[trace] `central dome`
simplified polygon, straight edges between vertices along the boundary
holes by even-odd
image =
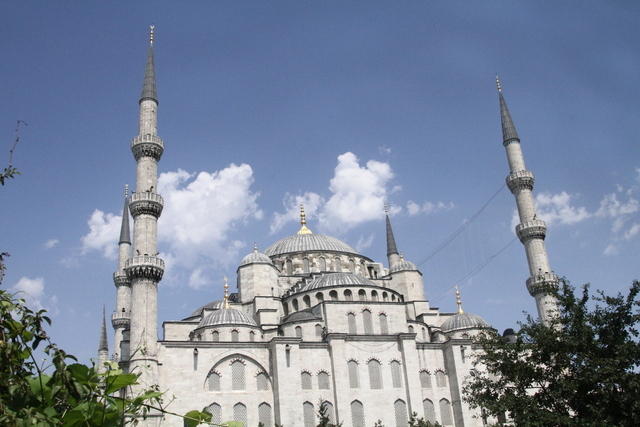
[[[297,234],[281,239],[266,249],[265,254],[270,257],[291,253],[302,252],[336,252],[360,255],[354,249],[345,243],[333,237],[320,234],[310,234]]]

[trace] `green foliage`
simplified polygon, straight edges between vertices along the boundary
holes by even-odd
[[[343,423],[336,424],[331,422],[329,411],[329,402],[321,399],[320,398],[317,415],[318,421],[317,427],[341,427]]]
[[[482,409],[489,415],[502,418],[506,412],[517,425],[536,426],[563,425],[598,426],[635,426],[640,416],[640,348],[638,325],[640,318],[640,282],[634,281],[626,295],[606,296],[600,291],[590,297],[588,284],[584,286],[579,294],[565,281],[555,293],[559,303],[559,314],[549,327],[537,322],[529,316],[521,325],[515,342],[509,342],[495,333],[481,334],[476,343],[484,350],[478,353],[471,379],[464,387],[464,395],[471,406]]]
[[[20,173],[16,168],[11,166],[6,166],[0,174],[0,185],[4,186],[6,180],[13,178],[17,175],[21,174]]]

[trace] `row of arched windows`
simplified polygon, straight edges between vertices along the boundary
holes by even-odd
[[[325,371],[320,371],[317,375],[317,388],[321,390],[326,390],[330,389],[330,381],[329,374]],[[312,373],[304,370],[301,374],[301,388],[304,390],[309,390],[313,389]]]
[[[372,290],[369,294],[365,289],[359,289],[355,295],[352,289],[346,289],[341,292],[342,296],[341,300],[339,292],[335,290],[329,291],[329,300],[334,301],[344,300],[345,301],[369,301],[376,302],[381,301],[385,302],[394,301],[402,301],[403,297],[384,291],[380,293],[376,290]],[[302,308],[310,308],[313,303],[318,304],[326,300],[323,292],[317,292],[315,295],[315,301],[312,301],[310,295],[306,295],[302,297]],[[293,298],[291,301],[291,312],[299,311],[301,306],[297,298]],[[283,303],[285,315],[288,315],[290,311],[288,303]]]
[[[194,335],[193,338],[198,341],[212,341],[214,342],[225,341],[225,337],[228,341],[235,342],[239,342],[241,337],[241,333],[238,329],[234,329],[229,332],[228,337],[223,336],[226,335],[217,330],[209,331],[204,331],[200,333]],[[248,336],[248,340],[253,343],[256,339],[256,331],[249,331]]]
[[[258,422],[267,427],[273,427],[273,422],[272,409],[270,404],[266,402],[261,402],[257,408]],[[239,402],[233,405],[232,414],[233,420],[240,422],[244,426],[248,426],[247,407],[243,402]],[[215,402],[206,407],[204,410],[212,415],[211,422],[215,424],[221,424],[223,421],[222,410],[222,406]],[[225,419],[230,418],[230,414],[225,414]]]
[[[331,258],[319,257],[317,260],[317,272],[343,272],[342,260],[338,257]],[[358,264],[354,258],[349,258],[348,265],[346,271],[353,273],[360,272],[363,276],[367,271],[364,260],[360,260],[358,269],[356,268]],[[294,271],[293,258],[286,258],[283,263],[279,264],[284,272],[289,275],[293,275]],[[305,257],[302,260],[302,273],[307,274],[311,272],[311,263],[309,258]],[[368,272],[371,276],[371,271]]]
[[[362,318],[363,334],[374,334],[373,319],[372,312],[368,309],[362,310]],[[358,330],[356,316],[355,312],[348,312],[347,316],[348,334],[358,334]],[[379,313],[377,317],[378,321],[380,334],[384,335],[389,334],[388,319],[386,313]]]
[[[431,376],[429,372],[425,370],[421,370],[419,374],[420,382],[422,388],[432,388]],[[447,387],[447,376],[443,371],[439,370],[435,372],[436,387]]]
[[[237,391],[243,391],[247,389],[246,372],[246,366],[241,360],[235,360],[230,364],[231,374],[231,389]],[[217,371],[211,371],[207,378],[207,389],[210,391],[221,391],[221,374]],[[269,390],[269,380],[268,375],[264,372],[259,372],[255,377],[257,391]]]
[[[377,359],[372,359],[367,362],[367,366],[369,385],[369,389],[382,389],[384,388],[381,363]],[[347,364],[350,388],[354,389],[361,388],[361,382],[358,362],[354,360],[349,360]],[[403,383],[403,376],[400,361],[394,360],[390,362],[391,379],[392,381],[391,387],[396,388],[401,388]]]
[[[313,403],[307,401],[303,403],[303,415],[304,427],[314,427],[317,425],[316,416],[316,412]],[[328,401],[324,401],[325,408],[326,410],[325,414],[329,419],[329,423],[333,425],[335,422],[335,416],[334,407],[332,403]]]
[[[350,403],[352,427],[365,427],[365,414],[364,405],[359,400],[355,400]],[[401,399],[397,399],[394,404],[395,427],[406,427],[408,424],[408,415],[406,403]],[[441,424],[445,426],[449,425],[453,425],[453,420],[450,402],[444,398],[439,401],[439,405],[441,417]],[[435,411],[433,402],[426,398],[423,403],[424,416],[425,420],[435,424],[436,421]],[[315,425],[306,423],[306,416],[305,419],[305,427]]]

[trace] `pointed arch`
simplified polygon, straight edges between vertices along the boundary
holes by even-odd
[[[432,386],[431,380],[431,376],[428,371],[424,370],[419,371],[419,376],[421,387],[421,388],[425,388],[430,389]]]
[[[261,423],[265,427],[272,427],[273,425],[272,409],[270,405],[266,402],[262,402],[258,407],[258,422]]]
[[[352,401],[350,406],[351,410],[351,414],[352,424],[353,427],[365,427],[365,423],[364,408],[362,403],[358,400]]]
[[[307,401],[303,403],[303,413],[304,427],[315,427],[315,413],[313,403]]]
[[[207,379],[207,389],[210,391],[220,391],[221,389],[220,383],[221,377],[219,373],[215,371],[211,371],[208,376]]]
[[[204,408],[204,412],[211,414],[212,418],[211,417],[211,422],[218,424],[222,422],[222,414],[221,416],[222,411],[221,407],[218,403],[214,402]]]
[[[387,315],[385,313],[381,313],[379,314],[380,332],[381,334],[385,335],[389,334],[388,321]]]
[[[401,399],[397,399],[394,403],[394,408],[396,427],[404,427],[408,425],[408,420],[406,403]]]
[[[233,416],[235,421],[242,423],[243,426],[247,426],[247,407],[243,403],[239,402],[233,406]]]
[[[350,388],[355,389],[359,388],[360,386],[359,375],[358,369],[359,370],[358,362],[354,360],[349,360],[347,364],[348,364],[348,372],[349,378]]]
[[[370,359],[367,364],[369,375],[370,389],[382,389],[383,387],[382,377],[381,370],[381,363],[376,359]]]
[[[326,390],[330,389],[330,379],[329,375],[326,371],[322,371],[318,373],[317,377],[318,385],[318,389],[322,390]]]
[[[349,312],[351,313],[347,313],[348,329],[348,333],[352,335],[358,334],[357,333],[356,318],[355,313]]]
[[[311,390],[312,388],[312,374],[307,371],[302,371],[301,374],[301,388],[304,390]]]
[[[429,399],[424,399],[423,402],[423,406],[424,416],[425,420],[429,422],[434,423],[436,422],[435,410],[433,402]]]
[[[370,335],[374,334],[373,333],[373,328],[372,315],[370,310],[368,309],[362,310],[364,333]]]
[[[442,424],[445,426],[448,425],[453,425],[453,419],[451,409],[451,404],[446,398],[442,398],[439,402],[439,406]]]
[[[401,365],[399,361],[397,360],[392,360],[390,364],[392,380],[392,384],[394,388],[401,388],[402,386],[402,374]]]

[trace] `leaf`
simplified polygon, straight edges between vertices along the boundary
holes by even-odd
[[[205,412],[201,412],[196,410],[188,411],[184,416],[184,427],[197,427],[199,424],[211,421],[211,414]]]
[[[111,394],[116,391],[120,390],[126,387],[137,383],[138,376],[134,374],[121,374],[109,379],[106,390],[106,394]]]

